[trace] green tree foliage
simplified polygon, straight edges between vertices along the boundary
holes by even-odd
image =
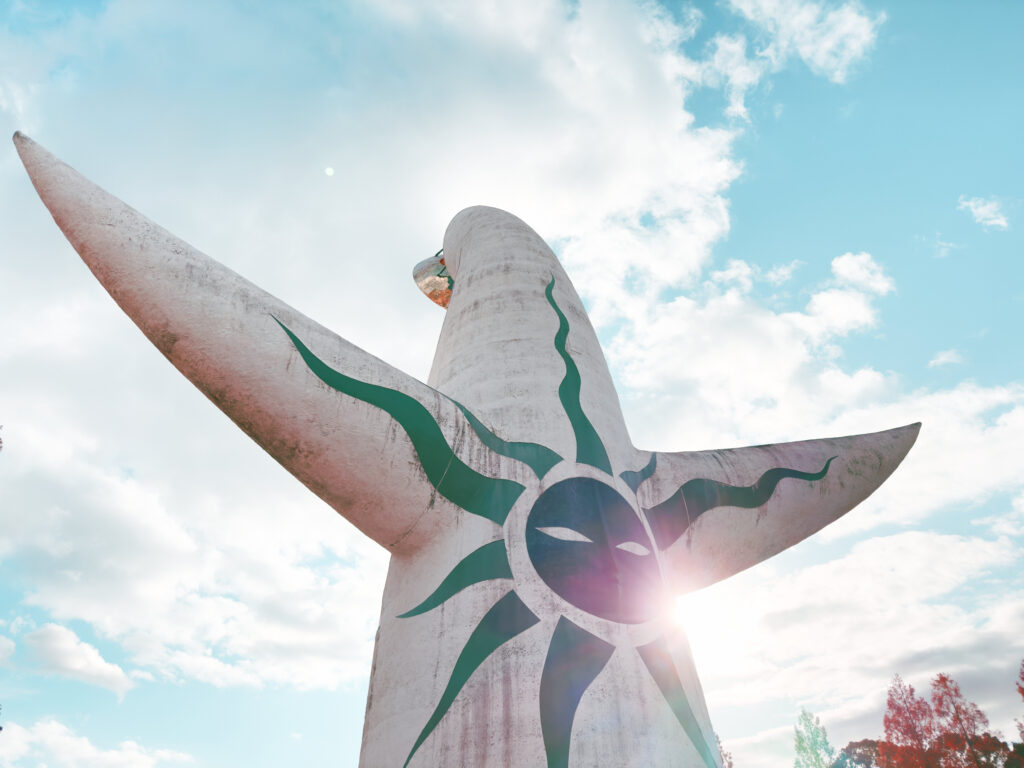
[[[839,753],[836,760],[831,768],[879,768],[878,755],[879,741],[870,739],[849,742]]]
[[[796,756],[794,768],[831,768],[836,757],[835,751],[829,742],[826,730],[818,718],[805,710],[801,710],[795,729],[795,748]]]

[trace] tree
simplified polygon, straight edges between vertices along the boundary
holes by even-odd
[[[833,768],[879,768],[878,751],[880,742],[876,740],[866,739],[848,743],[840,752],[836,760],[833,764]]]
[[[716,741],[722,761],[723,768],[734,768],[733,763],[733,759],[731,753],[725,750],[723,747],[720,739],[716,732]]]
[[[831,768],[835,757],[835,751],[828,740],[826,730],[817,717],[802,709],[795,728],[795,746],[796,756],[794,768]]]
[[[946,674],[938,674],[932,683],[932,704],[936,719],[939,747],[942,753],[941,768],[986,768],[990,766],[1001,766],[1006,756],[1006,749],[1000,740],[988,732],[989,723],[987,718],[976,704],[965,699],[957,683]]]
[[[880,768],[940,768],[939,758],[934,748],[935,734],[935,720],[933,711],[927,700],[915,695],[914,688],[905,683],[897,673],[888,689],[887,706],[883,722],[886,739],[879,744],[878,761]]]
[[[1016,685],[1017,691],[1024,701],[1024,660],[1022,660]],[[1024,743],[1024,720],[1015,720],[1019,736],[1021,742]]]
[[[1013,744],[1011,751],[1007,758],[1004,768],[1024,768],[1024,720],[1018,718],[1015,722],[1018,732],[1019,741]],[[1024,701],[1024,660],[1022,660],[1016,684],[1017,692]]]
[[[988,720],[978,706],[964,697],[958,685],[949,675],[939,674],[932,682],[931,703],[915,695],[913,688],[896,675],[888,691],[887,709],[884,718],[885,740],[878,745],[878,765],[882,768],[1004,768],[1011,753],[999,736],[990,732]]]

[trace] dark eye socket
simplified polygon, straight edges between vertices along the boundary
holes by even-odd
[[[616,548],[639,556],[643,556],[651,554],[650,550],[642,544],[632,541],[627,541],[616,545]]]
[[[544,527],[538,527],[536,530],[558,540],[565,541],[587,543],[593,543],[592,539],[573,529],[561,526],[548,526]]]

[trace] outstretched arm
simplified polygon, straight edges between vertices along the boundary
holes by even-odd
[[[720,580],[756,564],[797,543],[839,518],[871,494],[896,469],[915,441],[921,424],[871,434],[714,451],[653,454],[645,470],[626,474],[623,479],[638,487],[638,498],[651,527],[655,542],[667,565],[671,584],[679,592],[688,592]]]
[[[374,540],[397,551],[415,547],[433,526],[416,523],[435,506],[437,494],[465,505],[466,494],[509,496],[516,489],[499,485],[468,468],[453,454],[443,433],[469,429],[457,406],[431,388],[361,350],[167,232],[77,173],[24,135],[15,134],[15,144],[36,189],[55,220],[97,279],[152,343],[221,410],[296,477]]]

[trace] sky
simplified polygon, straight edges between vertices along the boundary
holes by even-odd
[[[1024,237],[1024,60],[1022,3],[739,1],[706,3],[402,0],[272,3],[122,0],[45,3],[0,0],[0,135],[21,130],[145,215],[364,349],[425,380],[444,313],[416,290],[410,268],[437,250],[449,219],[467,205],[490,204],[520,215],[552,245],[585,301],[607,355],[635,446],[653,450],[704,449],[861,433],[923,421],[917,447],[877,493],[831,527],[771,560],[679,601],[679,618],[689,635],[714,726],[739,767],[773,768],[793,762],[793,726],[802,707],[820,716],[834,745],[881,735],[886,687],[897,672],[922,692],[938,672],[950,673],[1007,737],[1024,710],[1013,684],[1024,650]],[[0,166],[0,767],[356,766],[386,555],[272,461],[173,370],[101,289],[52,223],[9,144]]]

